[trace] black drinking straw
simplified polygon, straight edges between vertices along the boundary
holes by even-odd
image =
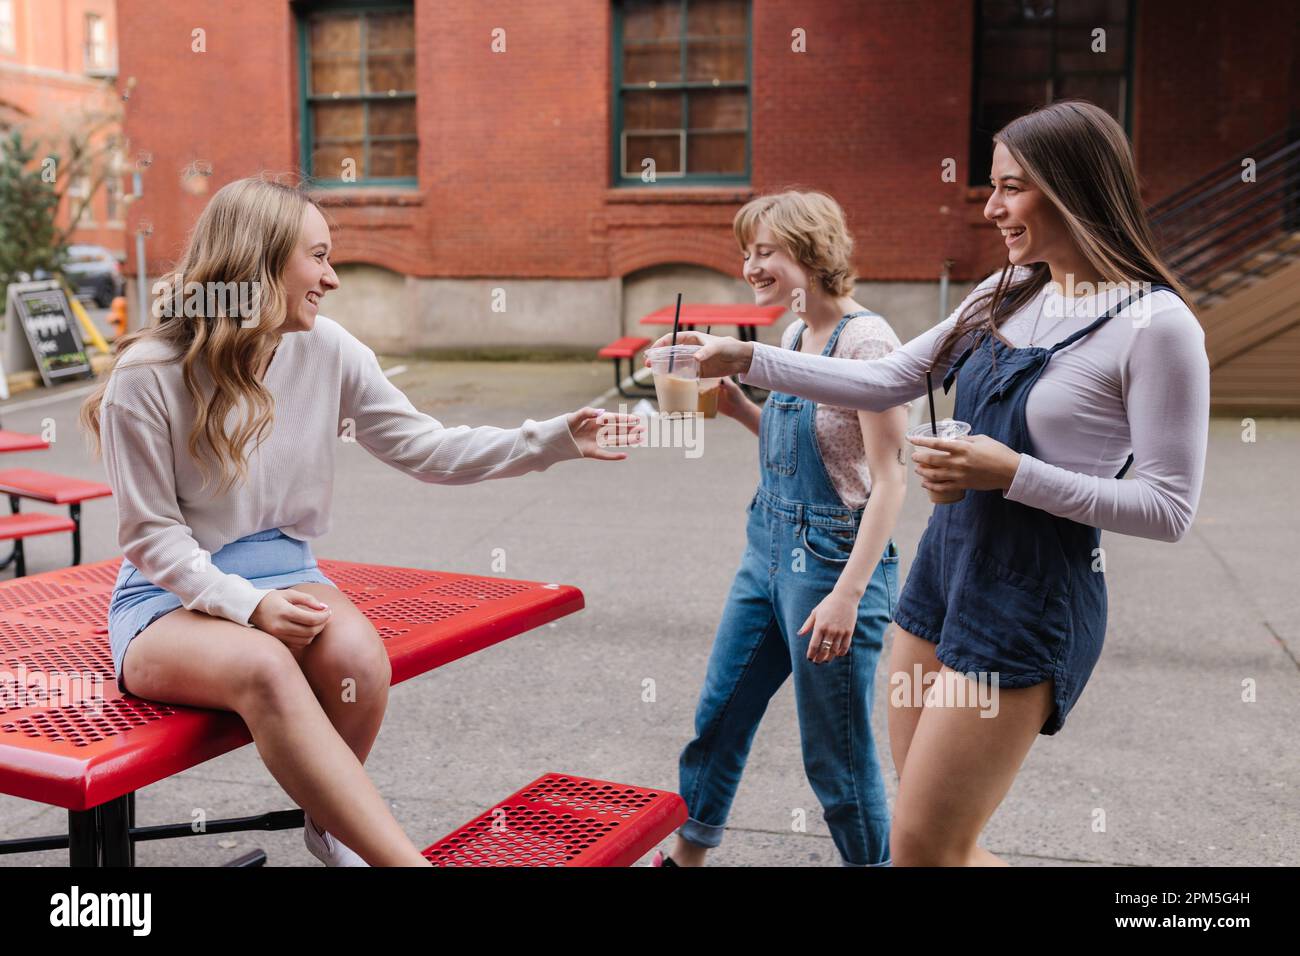
[[[680,291],[677,296],[673,327],[672,340],[672,345],[675,350],[677,336],[679,328],[679,323],[682,295]],[[675,351],[670,353],[669,375],[673,371],[675,355]]]
[[[932,435],[937,437],[937,426],[936,422],[932,381],[931,378],[931,373],[928,369],[926,373],[927,385],[927,393],[932,431]]]

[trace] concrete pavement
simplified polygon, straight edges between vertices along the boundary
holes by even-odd
[[[396,687],[368,769],[413,840],[422,847],[548,769],[676,790],[678,753],[687,739],[713,633],[742,550],[745,510],[757,481],[756,439],[731,420],[707,421],[703,455],[689,460],[681,449],[639,448],[621,463],[565,462],[542,474],[459,487],[420,484],[349,444],[340,450],[333,530],[314,544],[316,556],[490,574],[495,548],[504,550],[507,577],[571,583],[586,592],[587,610]],[[1300,721],[1300,589],[1295,588],[1296,475],[1300,470],[1300,421],[1258,419],[1255,442],[1244,442],[1238,420],[1214,420],[1205,486],[1196,525],[1180,544],[1105,535],[1111,615],[1106,647],[1091,682],[1060,735],[1039,738],[1010,793],[985,830],[985,845],[1014,863],[1029,865],[1295,865],[1300,862],[1300,765],[1294,736]],[[753,750],[715,865],[836,865],[838,858],[803,770],[790,684],[773,699]],[[407,365],[394,380],[418,406],[446,423],[511,426],[578,408],[607,391],[608,363],[428,363],[387,356],[384,366]],[[190,820],[195,807],[223,818],[292,806],[249,746],[143,790],[138,800],[139,825]],[[5,456],[6,467],[32,467],[103,480],[103,467],[89,457],[74,421],[84,385],[22,393],[0,407],[4,428],[38,432],[48,417],[59,431],[50,451]],[[213,865],[260,845],[275,865],[315,865],[297,831],[203,836],[138,846],[142,865]],[[0,835],[10,838],[64,831],[66,812],[0,796]],[[106,499],[85,506],[85,561],[117,555],[114,506]],[[896,535],[906,572],[930,508],[915,478]],[[878,671],[874,725],[891,800],[897,788],[886,735],[884,664]],[[48,537],[27,545],[31,573],[66,565],[67,541]],[[0,864],[65,865],[66,853],[0,857]],[[792,815],[807,810],[808,833],[791,832]],[[1253,682],[1255,702],[1243,702],[1243,682]],[[653,681],[655,702],[643,701],[645,681]],[[1094,831],[1098,810],[1105,811],[1106,831]]]

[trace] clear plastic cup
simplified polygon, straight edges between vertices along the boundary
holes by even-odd
[[[694,355],[702,347],[695,345],[678,345],[652,349],[647,353],[651,363],[660,414],[692,414],[697,412],[699,405],[699,370]]]
[[[699,398],[698,411],[702,413],[705,418],[715,418],[718,413],[718,406],[721,390],[721,378],[708,378],[699,380]]]
[[[932,431],[930,422],[926,421],[909,429],[907,436],[926,436],[947,439],[961,438],[969,434],[972,426],[968,423],[947,418],[938,420],[934,431]],[[933,504],[950,504],[963,500],[966,489],[958,489],[950,492],[927,491]]]

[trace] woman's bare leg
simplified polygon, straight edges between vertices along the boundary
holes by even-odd
[[[937,673],[942,666],[935,655],[936,645],[893,624],[891,628],[893,637],[888,674],[888,729],[892,755],[897,775],[901,778],[907,755],[917,723],[921,716],[923,705],[914,703],[923,698],[928,675]],[[913,689],[917,683],[918,665],[921,687]]]
[[[371,865],[429,865],[402,830],[352,750],[333,727],[293,654],[275,636],[198,612],[179,609],[159,618],[131,642],[123,663],[123,677],[133,693],[143,698],[185,705],[235,711],[245,720],[265,765],[290,798],[307,810],[318,824],[328,830]]]
[[[386,648],[374,627],[361,611],[337,588],[319,583],[309,582],[291,585],[293,589],[311,594],[333,610],[332,617],[312,642],[297,657],[306,677],[328,718],[361,763],[365,762],[378,734],[385,715],[391,681],[391,668]]]
[[[895,866],[990,865],[1001,863],[996,856],[975,846],[981,831],[1009,790],[1019,769],[1053,708],[1051,680],[1030,687],[1017,689],[999,688],[997,716],[987,718],[977,706],[924,706],[912,737],[900,781],[891,836],[891,851]],[[944,665],[941,675],[945,681],[957,677]]]

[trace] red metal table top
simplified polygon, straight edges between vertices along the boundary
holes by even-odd
[[[112,488],[106,484],[30,469],[14,468],[0,470],[0,493],[14,494],[58,504],[71,504],[94,498],[112,495]]]
[[[699,304],[683,305],[681,310],[680,326],[698,326],[714,324],[756,326],[771,326],[787,310],[782,306],[759,307],[743,304],[721,304],[715,305]],[[666,306],[647,315],[639,320],[641,324],[672,325],[674,320],[675,306]]]
[[[0,452],[8,452],[45,449],[49,448],[49,443],[38,436],[4,430],[0,430]]]
[[[151,784],[251,742],[249,731],[237,714],[149,702],[118,691],[105,625],[111,594],[121,558],[0,582],[0,793],[82,811]],[[321,559],[318,566],[370,619],[387,645],[395,684],[584,608],[583,594],[570,586]],[[98,709],[73,698],[89,698],[94,690],[103,696]],[[54,700],[36,700],[39,686],[47,688]],[[102,675],[102,687],[94,687],[95,675]]]

